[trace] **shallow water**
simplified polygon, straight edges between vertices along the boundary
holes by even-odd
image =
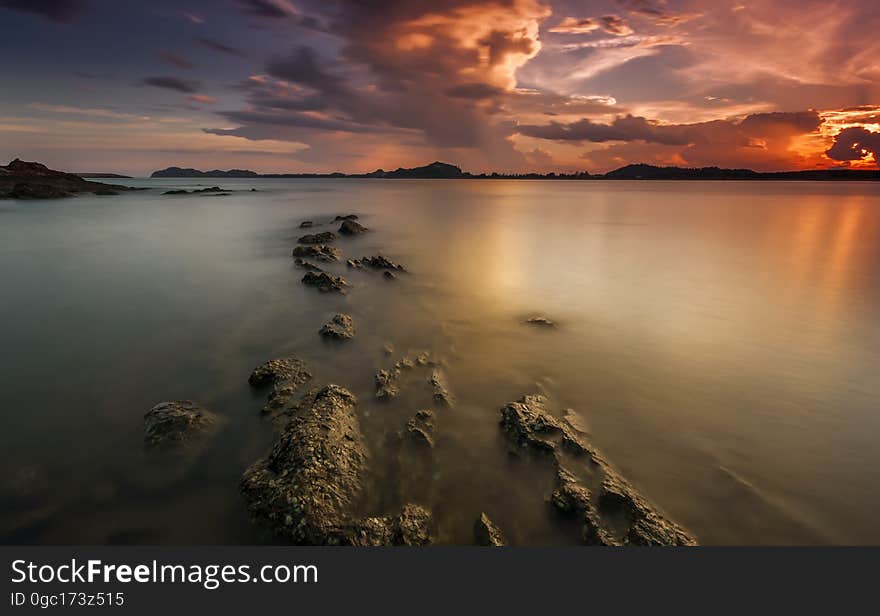
[[[880,450],[875,443],[880,421],[880,185],[867,183],[284,180],[208,180],[130,180],[155,189],[111,197],[39,202],[0,202],[0,398],[4,427],[0,432],[0,541],[21,543],[257,543],[272,540],[248,521],[236,489],[240,474],[271,444],[272,428],[259,414],[265,394],[250,391],[246,376],[267,358],[293,354],[308,361],[317,383],[337,382],[357,394],[362,427],[373,451],[374,478],[365,509],[389,513],[405,499],[432,506],[443,542],[470,543],[472,521],[485,510],[516,544],[573,543],[578,530],[559,523],[543,500],[551,481],[544,467],[511,461],[498,430],[499,407],[527,393],[544,392],[558,413],[572,407],[608,460],[667,514],[709,544],[880,544],[874,514],[880,505]],[[457,404],[439,412],[435,466],[427,473],[396,472],[386,439],[429,402],[425,371],[417,372],[401,397],[387,405],[373,400],[373,374],[406,353],[425,350],[443,362]],[[290,255],[302,219],[322,221],[353,211],[373,233],[337,243],[348,258],[383,253],[412,270],[395,281],[335,265],[353,286],[345,297],[324,295],[302,285]],[[142,415],[159,400],[199,400],[224,417],[222,430],[204,451],[183,461],[144,453]],[[348,344],[326,344],[316,331],[337,310],[354,316],[358,336]],[[215,184],[241,191],[225,197],[159,195],[163,189]],[[522,324],[533,313],[557,320],[556,331]],[[397,350],[391,359],[382,352],[387,342]]]

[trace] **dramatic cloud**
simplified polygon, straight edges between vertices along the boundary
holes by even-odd
[[[566,17],[555,26],[547,30],[552,33],[567,34],[586,34],[601,29],[610,34],[617,36],[625,36],[633,33],[633,29],[620,17],[616,15],[606,15],[596,19],[592,18],[582,18]]]
[[[868,156],[872,156],[876,165],[880,168],[880,132],[872,132],[860,127],[851,127],[843,130],[836,136],[834,144],[826,153],[832,159],[840,161],[852,161],[864,159]]]
[[[248,13],[259,17],[279,19],[296,15],[296,11],[293,5],[285,0],[238,0],[238,4]]]
[[[158,55],[159,59],[165,63],[183,69],[192,69],[195,65],[180,55],[166,51],[160,51]]]
[[[199,87],[199,83],[191,80],[185,80],[169,76],[156,76],[143,79],[143,84],[190,94],[198,92]]]
[[[4,8],[33,14],[57,22],[68,22],[80,14],[85,7],[86,3],[82,0],[0,0],[0,8]]]
[[[207,48],[218,52],[242,57],[246,55],[242,50],[208,37],[201,37],[197,39],[200,44]]]

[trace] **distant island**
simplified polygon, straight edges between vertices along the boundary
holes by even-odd
[[[814,181],[865,181],[880,180],[880,170],[833,169],[774,172],[759,172],[747,169],[727,169],[716,167],[690,168],[656,166],[645,164],[631,164],[603,174],[591,174],[585,171],[570,173],[527,173],[513,174],[493,173],[471,174],[454,165],[437,161],[427,165],[413,168],[401,168],[391,171],[380,169],[372,172],[359,174],[331,173],[303,173],[259,174],[253,171],[240,169],[203,171],[190,168],[171,167],[153,172],[150,178],[317,178],[336,179],[341,178],[364,179],[516,179],[543,180],[763,180]]]

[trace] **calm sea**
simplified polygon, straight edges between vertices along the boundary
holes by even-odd
[[[293,354],[309,362],[317,383],[336,382],[357,394],[362,426],[373,451],[375,514],[391,511],[406,494],[406,479],[390,472],[386,441],[426,401],[418,387],[388,405],[373,400],[373,374],[389,363],[382,346],[391,342],[398,354],[427,350],[443,361],[457,405],[439,414],[435,472],[417,496],[434,510],[443,543],[470,543],[473,519],[486,510],[516,545],[573,543],[570,529],[558,527],[545,502],[548,480],[540,468],[511,464],[498,430],[499,407],[527,393],[544,392],[559,413],[572,408],[608,460],[667,514],[709,544],[880,544],[880,446],[880,183],[281,180],[130,180],[153,189],[117,196],[38,202],[0,202],[0,466],[0,541],[24,543],[249,543],[273,540],[249,523],[237,491],[239,475],[271,445],[272,429],[259,415],[264,398],[247,387],[249,370],[266,359]],[[353,285],[347,296],[326,296],[303,286],[290,255],[302,219],[320,221],[355,212],[373,233],[337,243],[348,258],[383,253],[412,271],[395,281],[333,265]],[[201,454],[173,463],[143,450],[143,416],[156,402],[195,399],[224,417],[223,429]],[[353,315],[358,336],[348,345],[325,344],[316,330],[338,310]],[[162,189],[214,185],[237,190],[228,197],[162,196]],[[559,322],[556,330],[536,329],[521,322],[536,313]]]

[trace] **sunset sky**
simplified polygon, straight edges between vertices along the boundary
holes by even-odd
[[[203,168],[247,168],[259,171],[368,171],[444,160],[472,171],[605,171],[633,162],[687,166],[746,167],[761,170],[848,167],[876,168],[880,155],[880,0],[751,0],[727,2],[696,0],[431,0],[151,0],[0,0],[0,159],[20,157],[75,171],[103,171],[142,175],[169,165]]]

